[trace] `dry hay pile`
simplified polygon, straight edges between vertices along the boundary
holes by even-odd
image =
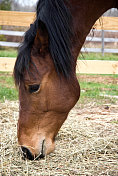
[[[68,118],[62,127],[56,139],[56,147],[55,151],[44,159],[37,161],[33,161],[23,160],[17,142],[16,132],[17,130],[18,106],[18,102],[7,102],[0,104],[0,131],[1,129],[0,138],[0,158],[1,162],[0,171],[2,176],[65,176],[76,176],[88,175],[97,176],[101,175],[104,176],[108,175],[113,176],[117,176],[118,174],[118,125],[118,105],[110,105],[109,108],[107,106],[99,107],[95,106],[95,104],[88,104],[82,107],[77,105],[70,113]]]

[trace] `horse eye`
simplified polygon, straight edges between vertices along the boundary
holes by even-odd
[[[30,93],[37,93],[39,91],[40,87],[40,85],[29,85],[29,88],[28,89]]]

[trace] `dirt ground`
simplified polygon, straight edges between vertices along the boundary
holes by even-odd
[[[93,76],[89,75],[83,74],[82,75],[78,75],[78,79],[82,81],[91,82],[97,83],[110,84],[117,84],[118,86],[118,77],[114,77],[107,75],[103,76],[97,75],[91,75]]]
[[[89,104],[81,105],[79,103],[73,108],[58,134],[56,138],[56,147],[55,151],[44,159],[37,161],[24,161],[21,154],[20,149],[17,143],[17,130],[18,108],[18,102],[11,102],[7,101],[4,103],[0,103],[0,159],[1,161],[0,166],[0,170],[1,176],[58,176],[107,176],[105,175],[114,176],[118,176],[118,113],[118,103],[114,104],[105,105],[97,106],[94,102]]]

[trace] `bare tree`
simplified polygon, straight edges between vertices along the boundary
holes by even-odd
[[[22,1],[22,4],[20,0],[12,0],[12,9],[13,11],[25,11],[28,12],[28,11],[35,11],[35,5],[33,5],[31,6],[31,5],[28,5],[28,3],[26,3],[26,1]],[[30,2],[30,0],[29,1]],[[29,3],[30,4],[30,3]]]

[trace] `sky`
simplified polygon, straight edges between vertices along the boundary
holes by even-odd
[[[18,0],[18,2],[24,5],[31,5],[29,6],[34,5],[36,4],[38,0]]]

